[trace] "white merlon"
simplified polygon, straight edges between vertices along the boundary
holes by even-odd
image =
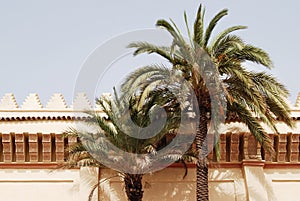
[[[85,93],[78,93],[75,97],[73,101],[73,104],[69,107],[72,108],[74,110],[90,110],[92,109],[92,105],[90,101],[86,95]]]
[[[67,108],[67,105],[65,100],[62,94],[60,93],[55,93],[55,95],[54,93],[48,102],[46,106],[47,109],[51,109],[58,110]]]
[[[297,97],[296,100],[295,107],[298,107],[299,109],[300,105],[300,92],[299,92]]]
[[[0,109],[13,109],[18,108],[18,105],[14,96],[12,93],[7,93],[7,95],[6,93],[0,101]]]
[[[43,107],[39,98],[37,94],[36,93],[32,93],[28,95],[22,105],[21,108],[25,110],[32,110],[39,109],[43,108]]]

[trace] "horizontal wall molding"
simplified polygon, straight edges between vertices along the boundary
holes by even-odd
[[[75,181],[73,180],[0,180],[0,183],[72,183]]]

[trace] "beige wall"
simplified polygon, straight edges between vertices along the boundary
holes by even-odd
[[[183,180],[184,168],[168,168],[150,175],[146,175],[143,177],[144,193],[144,200],[147,201],[158,201],[156,200],[165,201],[173,200],[184,201],[193,201],[196,199],[195,194],[195,168],[190,168],[187,176]],[[209,175],[210,179],[209,183],[210,197],[212,201],[219,201],[246,200],[244,180],[240,169],[223,169],[221,168],[216,171],[214,169],[210,170]],[[109,182],[112,189],[119,195],[118,197],[120,201],[126,201],[126,196],[123,189],[123,181],[119,178],[114,178]],[[107,169],[102,169],[101,174],[102,178],[109,177],[116,174],[114,171]],[[100,196],[104,200],[108,200],[104,193]]]
[[[274,197],[275,197],[280,201],[299,201],[300,199],[299,192],[300,194],[300,172],[299,168],[297,169],[267,169],[265,170],[265,174],[268,179],[272,184],[274,192]]]
[[[63,170],[61,171],[45,170],[9,169],[0,169],[0,192],[1,200],[6,201],[77,201],[79,192],[79,170]]]
[[[271,201],[299,201],[298,193],[300,188],[300,169],[268,168],[264,168],[261,166],[246,165],[241,168],[211,168],[209,172],[209,192],[211,201],[262,201],[266,200]],[[80,168],[82,169],[64,170],[30,169],[0,169],[0,190],[1,200],[10,201],[86,201],[92,187],[97,183],[98,171],[96,168]],[[143,179],[144,193],[144,201],[167,201],[171,200],[182,201],[195,201],[195,168],[190,168],[187,176],[183,180],[184,168],[179,168],[171,167],[149,175],[145,175]],[[102,201],[126,201],[126,197],[122,180],[119,176],[101,183],[101,187],[100,196]],[[101,169],[101,180],[117,175],[117,173],[109,169]],[[94,201],[98,197],[96,189],[94,197]]]
[[[240,168],[222,168],[210,169],[209,174],[209,192],[211,201],[279,201],[299,201],[298,192],[300,188],[300,169],[278,169],[274,168],[270,169],[264,169],[260,166],[256,167],[251,165]],[[182,201],[195,201],[195,168],[190,168],[187,176],[184,180],[182,178],[184,171],[182,168],[167,168],[167,169],[157,172],[151,175],[145,175],[143,179],[144,191],[144,201],[167,201],[171,200]],[[126,201],[126,197],[122,181],[120,178],[113,178],[107,183],[120,201]],[[102,169],[101,174],[102,178],[108,177],[117,174],[113,171],[108,169]],[[109,200],[103,191],[101,196],[102,200]],[[246,175],[248,170],[256,174],[253,175]]]

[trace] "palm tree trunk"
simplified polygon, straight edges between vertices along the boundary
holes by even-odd
[[[101,188],[100,184],[101,176],[101,167],[98,167],[98,192],[97,201],[100,201],[101,193]]]
[[[125,184],[125,190],[128,200],[129,201],[142,201],[143,196],[142,183],[142,179],[143,175],[139,174],[125,174],[124,182]]]
[[[195,139],[196,149],[198,152],[198,157],[196,173],[196,195],[197,201],[209,201],[208,186],[208,174],[207,153],[207,145],[206,140],[208,129],[208,125],[207,127],[208,120],[207,118],[205,109],[200,108],[199,112],[200,114],[199,123]]]

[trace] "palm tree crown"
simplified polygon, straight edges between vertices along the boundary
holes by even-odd
[[[193,89],[196,96],[199,112],[199,124],[195,140],[196,148],[198,152],[197,173],[197,200],[208,200],[207,162],[206,157],[208,153],[206,141],[209,125],[214,124],[216,131],[219,123],[223,121],[219,119],[211,119],[215,114],[234,115],[248,127],[250,132],[267,151],[273,153],[273,147],[270,138],[261,125],[262,122],[273,129],[275,133],[278,133],[275,124],[276,120],[282,121],[289,126],[293,126],[290,116],[290,112],[289,107],[285,101],[288,95],[288,90],[272,76],[264,72],[258,72],[250,71],[245,68],[245,62],[252,62],[263,66],[268,69],[272,69],[272,62],[268,54],[262,49],[246,43],[237,35],[231,33],[235,31],[245,29],[245,26],[232,26],[217,34],[215,38],[211,38],[213,30],[221,19],[228,14],[228,10],[224,9],[215,15],[205,29],[204,22],[205,11],[200,4],[192,31],[190,29],[187,20],[187,16],[184,12],[184,17],[188,33],[188,40],[185,40],[177,26],[173,21],[169,22],[165,20],[158,20],[156,25],[164,29],[170,33],[173,39],[171,46],[160,46],[144,42],[134,42],[128,46],[136,49],[134,53],[136,55],[143,53],[157,54],[167,59],[172,65],[173,71],[178,71],[190,84]],[[151,75],[149,71],[145,74]]]
[[[180,143],[174,143],[173,148],[162,151],[165,145],[164,137],[169,133],[176,133],[181,118],[178,114],[182,109],[186,109],[180,105],[174,97],[173,93],[168,89],[161,85],[149,90],[142,90],[139,88],[121,95],[119,98],[116,92],[115,97],[107,96],[103,96],[96,101],[100,109],[100,112],[88,112],[89,118],[83,122],[79,122],[78,127],[69,129],[66,133],[66,137],[70,136],[80,138],[80,141],[69,148],[69,153],[68,166],[93,166],[100,167],[105,166],[117,170],[124,179],[126,193],[129,200],[136,201],[141,201],[143,196],[142,183],[142,175],[162,168],[176,160],[192,160],[192,157],[187,155],[183,156],[183,152],[175,147],[180,145]],[[158,106],[162,107],[166,111],[160,114]],[[152,129],[144,129],[150,124],[152,125]],[[132,77],[138,70],[128,77]],[[92,189],[93,193],[97,186]],[[161,122],[164,117],[165,121]]]

